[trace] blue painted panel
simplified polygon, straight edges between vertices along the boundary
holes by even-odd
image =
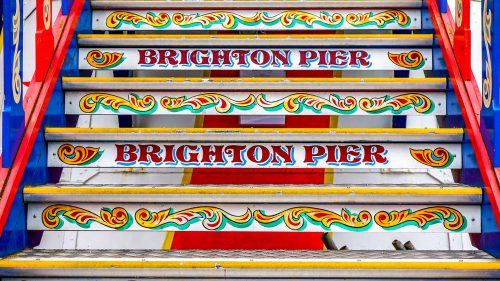
[[[4,41],[4,77],[3,75],[4,87],[3,91],[5,94],[4,109],[2,113],[2,167],[10,167],[17,151],[24,131],[24,112],[22,104],[22,43],[23,34],[22,30],[23,26],[23,0],[2,0],[2,10],[4,34],[3,43]]]
[[[62,15],[68,15],[73,5],[74,1],[75,0],[63,0],[62,3],[62,7],[61,9]]]
[[[492,0],[483,0],[483,38],[483,94],[483,106],[481,114],[481,130],[483,137],[486,141],[486,145],[491,159],[495,167],[500,167],[500,149],[494,149],[500,147],[500,52],[497,50],[500,45],[500,2]],[[487,19],[491,19],[489,22]]]

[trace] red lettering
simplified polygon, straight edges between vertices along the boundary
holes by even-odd
[[[177,55],[178,55],[176,50],[159,50],[159,55],[158,64],[165,65],[177,65],[178,63],[176,59]]]
[[[277,66],[283,65],[285,66],[289,66],[291,65],[290,58],[290,50],[271,50],[272,56],[273,56],[273,60],[272,65]]]
[[[339,50],[335,50],[337,51],[329,51],[330,57],[330,65],[337,66],[347,66],[348,62],[348,53],[345,51]]]
[[[156,64],[158,60],[157,56],[157,52],[154,50],[148,49],[150,50],[139,50],[141,49],[138,50],[139,54],[139,60],[138,64],[141,64],[152,65]]]
[[[206,163],[224,163],[223,150],[224,146],[222,145],[201,145],[202,151],[202,157],[201,162]],[[214,158],[212,161],[212,157]],[[211,149],[214,148],[214,150]]]
[[[327,157],[326,162],[329,163],[338,163],[338,160],[336,158],[336,154],[337,146],[335,145],[333,146],[326,146],[327,150]]]
[[[133,162],[137,160],[137,156],[136,151],[137,149],[135,145],[131,144],[122,144],[124,145],[115,144],[116,148],[117,155],[115,161],[116,162],[126,162],[128,163]]]
[[[318,66],[327,66],[327,52],[329,52],[324,50],[320,50],[318,51],[319,57]]]
[[[246,149],[246,145],[228,145],[225,149],[225,153],[229,155],[232,155],[232,159],[231,163],[243,163],[242,157],[241,156],[241,152]]]
[[[361,161],[360,157],[361,153],[358,151],[360,151],[360,147],[356,145],[347,145],[343,146],[338,146],[340,155],[339,162],[344,163],[357,163]]]
[[[302,66],[309,66],[311,61],[315,61],[318,57],[318,55],[316,51],[310,50],[303,50],[299,51],[300,58],[299,65]]]
[[[211,64],[214,65],[230,65],[232,64],[230,54],[231,51],[229,50],[212,50],[212,60]],[[222,64],[221,62],[222,59]],[[221,53],[222,51],[222,55]]]
[[[350,51],[350,61],[349,65],[354,67],[359,66],[367,67],[368,66],[372,64],[368,61],[368,60],[370,56],[369,55],[366,51],[360,50],[356,51]]]
[[[195,145],[181,145],[176,151],[176,155],[177,159],[181,162],[193,163],[197,163],[198,161],[198,153],[196,152],[187,152],[188,149],[193,151],[197,151],[198,147]],[[190,156],[187,159],[186,156]]]
[[[314,145],[310,146],[304,146],[305,152],[304,164],[305,163],[316,163],[316,158],[322,158],[326,152],[325,148],[322,146],[317,145]]]
[[[363,162],[368,163],[387,163],[387,158],[383,155],[387,152],[386,151],[385,147],[381,145],[362,145],[364,152]]]
[[[209,65],[209,57],[208,55],[209,51],[207,50],[195,50],[191,52],[190,57],[191,62],[196,65]]]
[[[161,149],[159,146],[151,144],[145,145],[141,145],[140,143],[139,148],[139,162],[149,162],[158,163],[162,161],[161,157],[159,155],[160,151],[161,153]]]
[[[267,65],[270,63],[271,57],[269,53],[265,50],[255,50],[250,54],[250,58],[251,62],[255,64],[260,66]]]
[[[176,162],[174,158],[174,145],[164,145],[165,151],[165,156],[163,160],[163,162],[168,163],[174,163]]]
[[[294,161],[292,160],[293,156],[293,146],[291,145],[284,146],[287,150],[288,151],[283,150],[283,146],[272,145],[274,146],[271,146],[273,153],[273,158],[270,163],[279,163],[282,161],[278,160],[278,156],[283,160],[282,163],[293,163]]]
[[[237,59],[237,64],[240,65],[247,65],[246,57],[249,53],[249,51],[247,50],[233,50],[231,53],[231,55],[232,57]]]
[[[185,50],[179,50],[180,55],[179,58],[179,65],[189,65],[189,50]]]
[[[263,163],[268,161],[270,157],[270,152],[268,148],[264,146],[260,145],[256,145],[249,148],[247,152],[247,158],[251,161],[255,163]],[[260,159],[258,159],[259,150],[261,155]]]

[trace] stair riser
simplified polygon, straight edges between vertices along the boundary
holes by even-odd
[[[313,144],[295,143],[281,143],[277,144],[267,143],[226,143],[202,144],[190,142],[182,143],[128,143],[118,142],[114,143],[106,142],[51,142],[48,147],[48,167],[55,167],[166,167],[199,167],[218,168],[222,167],[259,168],[340,168],[352,169],[361,168],[438,168],[461,169],[461,145],[450,143],[434,144],[412,143],[384,143],[380,144],[360,143],[317,143]]]
[[[216,49],[206,48],[168,48],[164,49],[148,48],[81,48],[79,54],[79,68],[84,70],[95,69],[134,70],[257,70],[261,69],[286,70],[328,70],[432,70],[432,50],[419,47],[408,49],[404,48],[398,49],[348,48],[310,48],[294,49],[278,47],[274,48],[266,46],[262,48],[234,48],[228,49],[220,48]],[[245,41],[236,41],[245,46]]]
[[[66,92],[65,99],[65,113],[79,115],[85,114],[140,115],[446,115],[446,93],[398,92],[391,93],[383,92],[315,92],[311,91],[281,92],[270,92],[263,90],[261,91],[248,91],[228,92],[220,91],[160,92],[151,91],[145,92],[102,91]]]
[[[28,206],[28,229],[33,230],[121,230],[144,231],[156,230],[161,231],[269,231],[288,232],[292,231],[317,232],[331,231],[336,232],[457,232],[476,233],[481,231],[480,217],[480,206],[462,205],[405,205],[385,205],[313,204],[309,205],[297,204],[196,204],[127,204],[83,203],[79,204],[33,203]]]
[[[413,9],[326,9],[316,9],[312,10],[300,9],[267,9],[263,8],[250,10],[219,9],[213,10],[158,10],[154,9],[138,10],[98,10],[93,12],[93,30],[164,30],[181,31],[204,30],[255,30],[259,31],[274,30],[317,30],[372,29],[376,30],[387,29],[391,30],[412,29],[421,29],[421,11]]]

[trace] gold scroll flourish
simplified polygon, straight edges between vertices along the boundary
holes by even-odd
[[[111,109],[112,111],[117,112],[122,108],[129,110],[136,113],[142,114],[151,113],[157,106],[155,98],[151,95],[147,95],[141,98],[136,94],[130,94],[127,99],[114,95],[106,93],[91,93],[86,95],[85,95],[80,99],[79,106],[81,111],[87,113],[92,113],[97,111],[100,106]]]
[[[13,30],[13,39],[14,49],[12,71],[12,82],[11,80],[13,98],[15,103],[18,104],[21,99],[21,92],[22,86],[20,73],[21,67],[21,62],[20,64],[21,56],[21,52],[19,49],[20,31],[21,33],[20,26],[21,22],[20,13],[20,0],[16,0],[16,8],[15,13],[12,18]]]
[[[122,230],[128,228],[132,223],[132,222],[128,213],[124,208],[118,207],[113,209],[103,208],[101,209],[100,214],[96,214],[88,210],[69,205],[56,204],[58,205],[52,205],[45,208],[42,213],[42,222],[45,227],[51,229],[59,229],[64,225],[62,218],[64,218],[68,221],[77,225],[82,228],[89,228],[94,221],[104,226],[109,228]]]
[[[200,112],[208,108],[213,106],[218,113],[229,113],[235,108],[246,110],[250,109],[254,106],[255,100],[255,95],[250,95],[246,98],[242,100],[235,100],[221,94],[213,93],[206,93],[190,97],[177,97],[179,98],[165,96],[160,101],[161,106],[168,110],[176,112],[177,111],[188,110],[194,113]]]
[[[167,27],[170,23],[170,16],[164,13],[160,13],[156,15],[150,12],[147,13],[145,17],[137,14],[125,11],[117,11],[110,14],[106,19],[106,26],[109,28],[118,28],[124,23],[129,23],[138,28],[143,24],[145,24],[157,28],[162,28]]]
[[[77,146],[76,147],[70,144],[62,144],[59,148],[57,152],[59,160],[65,164],[70,165],[76,165],[83,166],[87,165],[96,161],[101,157],[102,151],[100,151],[100,148]]]
[[[254,211],[254,217],[257,222],[266,227],[273,227],[283,222],[290,230],[301,231],[307,227],[306,221],[319,226],[326,230],[330,230],[332,224],[353,231],[362,231],[370,227],[372,223],[372,215],[367,211],[362,211],[358,214],[352,213],[344,208],[340,214],[327,210],[310,207],[294,207],[272,215],[266,215],[263,211],[259,210]]]
[[[325,107],[330,108],[336,112],[348,114],[356,110],[357,102],[355,98],[351,96],[349,96],[343,99],[335,94],[331,94],[328,99],[323,98],[316,95],[304,93],[296,93],[285,97],[282,99],[274,101],[269,101],[264,93],[257,96],[257,104],[263,108],[271,110],[277,110],[281,107],[288,112],[292,113],[301,112],[305,106],[318,113]]]
[[[390,110],[394,113],[398,114],[407,109],[413,107],[416,112],[421,113],[431,113],[434,108],[434,104],[432,100],[425,95],[417,93],[408,93],[400,95],[393,97],[385,96],[371,99],[365,98],[361,98],[359,102],[360,109],[367,112],[372,113],[378,113]]]
[[[106,69],[115,67],[123,62],[124,58],[124,56],[123,58],[124,53],[119,53],[115,52],[111,53],[107,52],[102,52],[98,50],[92,50],[87,54],[86,59],[88,64],[95,68],[104,69]]]
[[[223,230],[227,223],[238,228],[247,228],[252,222],[252,212],[248,209],[243,215],[234,215],[218,207],[206,206],[199,206],[201,207],[196,207],[174,212],[172,208],[156,212],[150,211],[144,208],[137,211],[134,218],[139,226],[149,229],[161,229],[169,227],[174,227],[181,230],[188,229],[191,224],[201,221],[204,228],[208,230]]]
[[[389,230],[393,230],[412,225],[424,230],[425,230],[432,225],[438,223],[443,223],[443,225],[447,230],[454,231],[460,231],[467,227],[467,222],[464,216],[457,210],[453,208],[441,206],[434,207],[430,207],[414,211],[408,209],[401,211],[394,211],[390,212],[382,211],[378,212],[374,217],[375,223],[385,229]]]
[[[485,108],[490,108],[492,101],[492,69],[491,52],[490,48],[491,48],[492,37],[491,32],[492,19],[493,15],[491,10],[487,8],[488,4],[488,0],[483,0],[484,4],[483,9],[483,33],[484,43],[486,54],[487,59],[485,69],[485,76],[483,82],[483,103]]]
[[[445,168],[449,166],[454,161],[454,157],[449,151],[441,147],[439,147],[433,150],[431,149],[414,149],[410,148],[411,155],[414,159],[422,164],[435,168]]]
[[[400,10],[386,10],[388,11],[381,12],[374,15],[372,12],[365,13],[363,14],[359,13],[357,14],[351,13],[346,16],[346,22],[354,26],[364,26],[372,24],[378,25],[376,26],[380,27],[384,27],[388,24],[392,22],[397,22],[398,25],[404,27],[408,26],[410,24],[411,20],[405,12]]]
[[[413,50],[408,53],[399,53],[394,54],[392,53],[388,53],[388,56],[391,61],[398,66],[412,70],[417,70],[423,67],[425,63],[425,60],[422,54],[418,51]]]

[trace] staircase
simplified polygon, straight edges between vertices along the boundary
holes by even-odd
[[[437,53],[426,10],[421,0],[251,1],[185,1],[91,0],[93,33],[78,35],[78,64],[82,74],[92,72],[92,77],[63,77],[65,114],[80,117],[77,128],[45,128],[48,164],[54,174],[62,172],[60,183],[26,187],[24,191],[29,231],[128,231],[138,236],[147,232],[242,232],[319,233],[354,233],[368,233],[377,244],[376,235],[403,232],[422,236],[431,233],[481,233],[482,188],[459,183],[456,171],[463,168],[464,130],[459,128],[440,128],[449,103],[447,80],[435,66]],[[106,250],[28,249],[0,260],[0,275],[7,280],[90,278],[95,279],[267,279],[385,280],[418,279],[500,279],[500,262],[482,250],[469,250],[221,250],[209,250]],[[216,116],[217,120],[237,120],[241,126],[212,128],[200,126],[183,127],[173,126],[142,127],[137,125],[163,122],[179,116]],[[203,175],[205,184],[162,181],[151,183],[148,174],[156,171]],[[296,173],[302,173],[305,184],[250,184],[253,178],[269,173],[270,178]],[[315,120],[325,119],[348,116],[353,128],[340,127],[318,128]],[[346,172],[343,183],[313,184],[307,178],[315,172],[328,177]],[[282,116],[304,120],[302,128],[292,128],[282,121]],[[80,179],[103,171],[109,173],[106,182]],[[258,125],[250,116],[276,116],[271,123]],[[402,121],[424,124],[421,128],[395,128]],[[394,128],[373,128],[372,121],[377,124],[382,120],[391,120]],[[221,176],[239,184],[215,184],[213,178]],[[436,181],[421,181],[417,173],[432,174]],[[130,77],[96,77],[96,73],[111,76],[112,72]],[[235,71],[250,77],[223,77]],[[339,72],[329,77],[315,74],[333,70]],[[303,77],[291,77],[287,72],[298,71]]]

